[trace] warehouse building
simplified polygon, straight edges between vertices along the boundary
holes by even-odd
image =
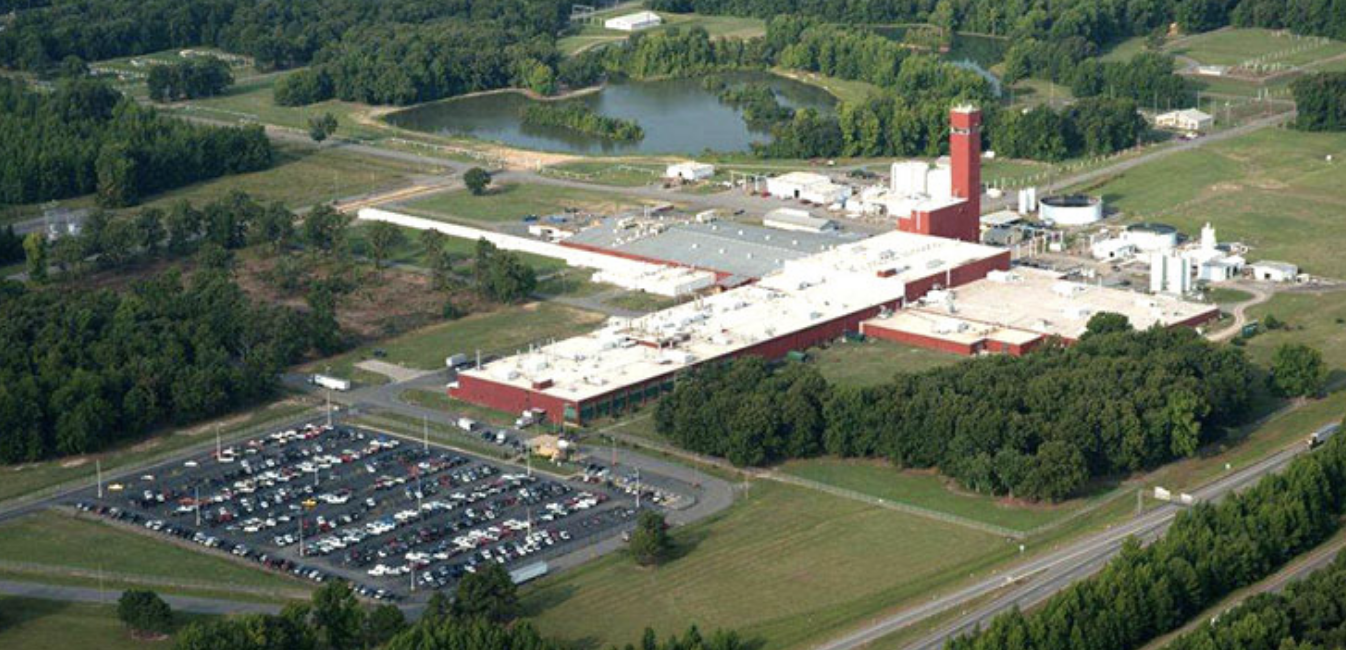
[[[667,166],[664,174],[665,178],[687,182],[693,182],[708,179],[714,176],[716,169],[714,165],[707,163],[689,162],[671,164]]]
[[[653,28],[662,24],[662,19],[658,14],[648,11],[641,11],[612,18],[605,21],[604,25],[605,29],[628,32],[633,32]]]
[[[719,280],[738,278],[731,285],[761,277],[779,269],[788,261],[816,254],[846,243],[857,241],[862,235],[837,232],[783,232],[776,229],[726,221],[661,218],[622,217],[607,219],[563,241],[562,246],[639,261],[713,272]]]
[[[960,354],[1001,353],[1019,356],[1055,337],[1068,344],[1085,333],[1089,319],[1102,311],[1124,315],[1134,328],[1196,326],[1218,317],[1218,306],[1188,302],[1171,295],[1150,295],[1069,281],[1057,272],[1018,266],[1012,272],[990,272],[986,278],[954,289],[929,292],[921,302],[897,313],[881,315],[862,324],[862,332],[867,336]]]
[[[821,205],[830,205],[843,202],[851,196],[851,187],[834,183],[831,179],[824,175],[808,172],[790,172],[766,179],[766,191],[772,197],[788,200],[800,200]]]
[[[546,345],[461,373],[449,392],[455,398],[509,412],[541,408],[554,423],[580,423],[617,412],[671,390],[675,375],[704,362],[747,354],[776,358],[858,330],[863,321],[913,302],[935,289],[961,286],[1009,266],[1009,251],[976,244],[899,232],[892,232],[785,262],[779,270],[752,284],[634,319],[614,319],[599,331]]]
[[[1214,118],[1209,114],[1196,109],[1182,109],[1159,114],[1155,118],[1155,123],[1157,127],[1193,132],[1200,132],[1208,130],[1213,126]]]
[[[788,208],[779,208],[768,212],[764,215],[762,223],[764,227],[796,232],[821,233],[837,231],[839,227],[835,221],[822,218],[814,217],[805,211]]]

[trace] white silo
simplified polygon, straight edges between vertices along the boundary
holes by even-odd
[[[932,198],[938,200],[946,200],[952,197],[952,173],[950,169],[946,168],[938,168],[930,170],[926,177],[926,190],[928,195]]]
[[[904,161],[893,163],[891,167],[891,191],[900,196],[912,196],[926,193],[926,174],[929,166],[921,161]]]

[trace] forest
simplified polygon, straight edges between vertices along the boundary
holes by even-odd
[[[1132,537],[1098,575],[1073,584],[1027,614],[1015,610],[997,617],[986,629],[948,642],[948,650],[1063,650],[1085,648],[1092,650],[1132,650],[1174,629],[1234,591],[1266,578],[1288,561],[1330,538],[1339,528],[1346,501],[1346,440],[1338,436],[1310,455],[1298,457],[1283,472],[1266,475],[1252,488],[1229,495],[1216,504],[1202,503],[1179,513],[1163,537],[1145,548]],[[1177,640],[1170,648],[1269,649],[1340,647],[1341,609],[1332,605],[1343,596],[1339,566],[1325,574],[1323,587],[1337,590],[1330,598],[1311,593],[1302,586],[1288,591],[1285,597],[1259,596],[1244,607],[1220,615],[1217,623]],[[1286,638],[1314,641],[1321,638],[1338,640],[1320,645],[1283,645]],[[1304,605],[1306,609],[1270,609],[1276,598]],[[1291,621],[1303,621],[1303,628],[1290,628]]]
[[[1196,452],[1198,447],[1222,436],[1224,427],[1241,423],[1250,404],[1255,370],[1238,349],[1212,345],[1190,330],[1106,331],[1101,326],[1070,347],[1052,347],[1024,357],[988,357],[911,375],[900,375],[887,384],[862,388],[829,385],[812,366],[795,362],[773,367],[759,358],[745,357],[723,364],[710,364],[683,378],[655,409],[656,430],[688,450],[725,457],[738,466],[758,466],[787,459],[821,455],[886,458],[898,467],[936,468],[971,491],[1036,500],[1059,500],[1080,494],[1091,480],[1152,467]]]
[[[7,281],[0,292],[0,462],[13,463],[95,451],[140,437],[155,425],[188,423],[258,402],[274,393],[280,369],[298,360],[310,347],[311,322],[296,310],[252,303],[224,269],[206,267],[186,279],[173,270],[139,282],[126,291],[73,288],[32,289]]]
[[[1254,650],[1262,648],[1288,650],[1309,650],[1346,647],[1346,553],[1338,555],[1330,565],[1286,586],[1284,591],[1258,594],[1195,630],[1181,636],[1167,646],[1169,650]]]
[[[522,123],[526,125],[551,127],[563,129],[619,142],[635,142],[644,138],[644,129],[634,121],[600,115],[585,104],[572,102],[564,103],[549,103],[535,102],[526,106],[522,113]]]
[[[1043,104],[1026,111],[1002,110],[991,113],[987,129],[990,146],[999,156],[1049,161],[1057,161],[1084,155],[1102,155],[1126,149],[1138,144],[1147,127],[1133,100],[1092,97],[1081,99],[1058,111]]]
[[[542,35],[553,36],[565,27],[571,3],[558,0],[389,0],[378,2],[356,0],[57,0],[41,8],[20,12],[0,35],[0,66],[38,72],[52,68],[70,55],[89,62],[191,46],[212,46],[251,57],[260,70],[283,69],[308,64],[321,49],[342,42],[350,33],[364,29],[408,28],[444,20],[459,20],[482,31],[506,31],[523,40]]]
[[[1311,73],[1296,79],[1291,86],[1297,109],[1297,116],[1293,124],[1296,129],[1308,131],[1346,131],[1346,72]]]
[[[44,93],[28,89],[22,81],[0,79],[0,203],[19,204],[68,198],[96,192],[100,206],[119,207],[135,204],[145,196],[223,175],[254,171],[270,167],[275,153],[261,126],[235,127],[200,126],[163,115],[135,103],[103,83],[87,79],[63,81],[54,92]]]
[[[703,85],[710,87],[718,87],[717,98],[721,103],[735,108],[741,111],[745,123],[752,129],[767,130],[779,123],[792,119],[794,111],[780,103],[775,91],[766,84],[754,83],[731,86],[716,78],[707,78]]]
[[[190,58],[168,64],[159,64],[151,66],[147,80],[148,92],[151,99],[157,102],[164,102],[215,96],[223,93],[234,81],[228,62],[212,56]]]

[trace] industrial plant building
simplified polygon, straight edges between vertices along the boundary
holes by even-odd
[[[1171,295],[1150,295],[1070,281],[1057,272],[1017,266],[1012,272],[990,272],[986,278],[960,287],[929,292],[920,301],[901,311],[880,316],[862,323],[862,332],[867,336],[960,354],[997,353],[1022,355],[1054,337],[1067,344],[1076,341],[1086,330],[1089,319],[1101,311],[1124,315],[1134,328],[1197,326],[1218,316],[1218,306],[1188,302]]]
[[[615,319],[598,332],[552,343],[460,373],[450,392],[453,397],[511,413],[539,407],[555,422],[581,423],[657,396],[671,388],[675,375],[704,362],[750,354],[774,359],[860,329],[861,322],[912,303],[934,289],[961,286],[1009,266],[1009,251],[961,241],[899,232],[892,232],[788,261],[758,282],[634,319]]]
[[[658,14],[648,11],[641,11],[608,19],[604,23],[605,28],[611,30],[629,32],[639,31],[656,27],[662,24],[662,19]]]

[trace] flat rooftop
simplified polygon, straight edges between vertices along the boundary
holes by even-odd
[[[863,238],[861,234],[832,232],[824,233],[796,232],[725,221],[703,223],[671,218],[627,218],[606,219],[573,235],[564,243],[607,250],[648,259],[718,271],[732,275],[759,278],[781,268],[786,261],[802,258]]]
[[[1030,331],[971,321],[951,315],[916,309],[904,309],[887,316],[868,320],[864,324],[866,328],[886,329],[971,346],[986,340],[1024,345],[1039,339],[1044,335]]]
[[[1089,319],[1100,311],[1125,315],[1134,329],[1147,329],[1155,325],[1170,326],[1190,321],[1219,308],[1213,305],[1189,302],[1169,295],[1155,295],[1064,280],[1058,272],[1017,266],[1010,273],[998,273],[949,291],[930,294],[910,310],[928,314],[950,316],[971,323],[1056,336],[1076,340],[1086,331]]]
[[[907,283],[1003,254],[1003,249],[953,240],[893,231],[785,263],[782,268],[755,283],[634,319],[611,319],[601,330],[532,349],[528,352],[492,362],[479,369],[466,370],[460,374],[532,391],[577,403],[819,325],[904,298]]]

